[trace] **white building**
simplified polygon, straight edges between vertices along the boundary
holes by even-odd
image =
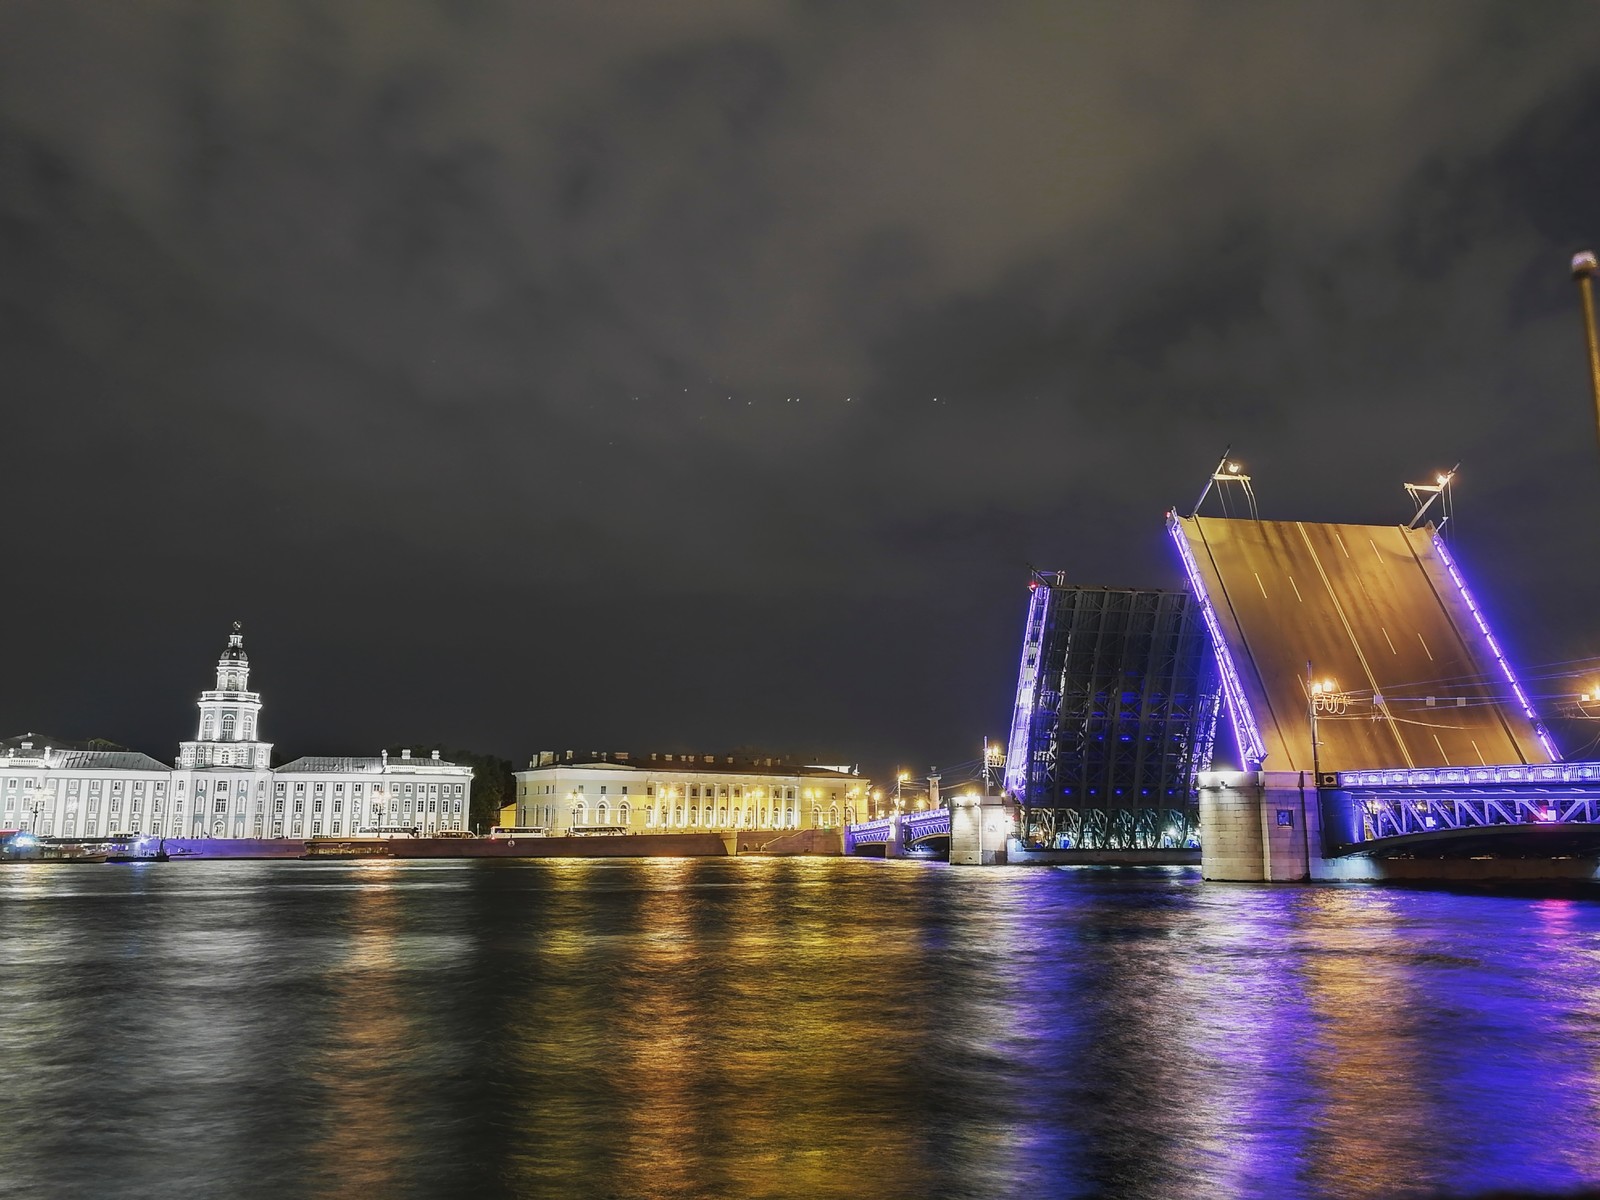
[[[258,739],[262,697],[248,688],[250,668],[237,622],[217,665],[215,687],[199,695],[196,738],[182,742],[174,768],[135,751],[57,749],[27,736],[0,752],[0,828],[28,829],[44,835],[88,837],[133,833],[178,837],[269,838],[348,834],[379,826],[417,828],[425,833],[465,828],[472,770],[437,759],[412,759],[409,749],[391,763],[386,751],[377,758],[303,758],[275,770],[270,767],[271,744]]]
[[[544,828],[555,834],[601,829],[624,829],[633,834],[650,832],[827,829],[854,822],[865,809],[868,784],[852,767],[806,764],[781,758],[716,755],[653,754],[636,758],[624,752],[583,754],[546,751],[536,754],[525,771],[517,772],[516,815],[519,826]]]
[[[142,753],[128,751],[62,750],[25,738],[6,748],[0,762],[0,829],[29,829],[51,836],[104,836],[110,833],[155,828],[168,809],[172,769]]]
[[[428,837],[441,830],[466,830],[472,769],[440,760],[436,751],[430,759],[414,759],[407,749],[395,760],[385,751],[377,758],[307,757],[286,764],[273,772],[273,828],[296,831],[291,836],[339,835],[381,828],[415,828]]]

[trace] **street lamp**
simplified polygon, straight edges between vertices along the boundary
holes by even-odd
[[[909,780],[910,776],[909,772],[902,771],[897,774],[895,797],[895,811],[898,813],[903,811],[903,801],[902,792],[903,784]]]

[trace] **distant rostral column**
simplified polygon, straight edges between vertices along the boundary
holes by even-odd
[[[1595,404],[1597,436],[1600,436],[1600,336],[1597,336],[1595,311],[1591,280],[1597,269],[1597,260],[1593,251],[1583,251],[1573,256],[1571,266],[1573,276],[1579,287],[1584,321],[1592,390]]]

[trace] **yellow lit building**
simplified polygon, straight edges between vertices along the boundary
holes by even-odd
[[[636,756],[623,752],[540,751],[523,771],[517,772],[516,825],[543,828],[555,835],[604,831],[636,833],[696,831],[720,832],[838,829],[864,815],[869,784],[852,766],[811,764],[784,757],[654,753]]]

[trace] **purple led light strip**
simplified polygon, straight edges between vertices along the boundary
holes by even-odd
[[[1553,761],[1560,762],[1560,756],[1517,679],[1506,657],[1502,652],[1481,611],[1475,602],[1442,539],[1435,533],[1432,540],[1435,547],[1512,689],[1515,697],[1533,726],[1540,743]]]
[[[1042,638],[1036,638],[1036,630],[1042,634],[1051,591],[1049,585],[1041,581],[1032,591],[1024,635],[1014,715],[1008,746],[1005,780],[1006,790],[1016,796],[1022,796],[1026,788],[1030,730],[1039,657],[1042,652]],[[1034,652],[1031,662],[1029,655],[1030,644]]]
[[[1223,681],[1223,691],[1227,701],[1232,727],[1245,769],[1259,768],[1266,756],[1266,751],[1213,607],[1202,581],[1195,561],[1182,531],[1179,518],[1174,513],[1168,522],[1169,533],[1178,549],[1195,598],[1209,632]]]

